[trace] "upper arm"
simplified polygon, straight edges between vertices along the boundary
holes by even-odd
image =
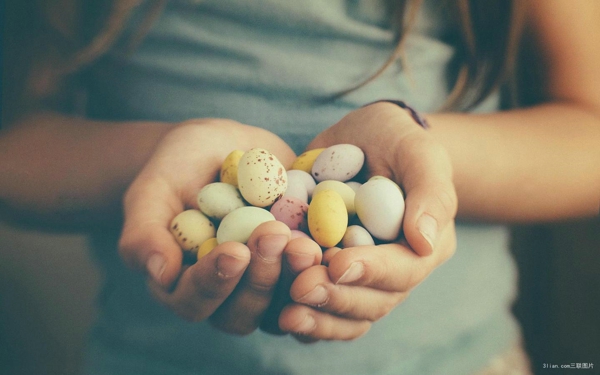
[[[597,38],[600,34],[600,1],[579,1],[575,3],[567,0],[532,0],[527,15],[528,29],[538,56],[541,60],[541,65],[529,69],[539,69],[541,73],[541,88],[546,99],[572,102],[600,112],[600,43]]]

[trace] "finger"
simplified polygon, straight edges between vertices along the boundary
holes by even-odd
[[[338,253],[336,252],[342,251],[342,249],[337,247],[332,247],[334,248],[327,249],[323,254],[323,258],[322,263],[327,266],[332,258]]]
[[[150,183],[143,181],[137,181],[128,191],[124,200],[124,212],[125,220],[119,243],[119,252],[126,265],[132,269],[147,273],[157,283],[166,288],[170,288],[180,274],[182,262],[182,250],[167,227],[175,214],[183,210],[183,206],[166,182],[155,180]]]
[[[406,194],[406,208],[403,225],[404,235],[411,246],[419,255],[426,256],[431,254],[436,247],[442,230],[455,218],[458,204],[456,192],[452,180],[452,168],[445,150],[438,147],[429,147],[425,144],[416,148],[415,143],[427,143],[427,140],[417,140],[407,152],[412,153],[408,158],[400,152],[400,157],[411,161],[410,167],[406,162],[399,161],[400,171],[399,181],[401,181]]]
[[[291,240],[287,245],[283,254],[283,258],[282,273],[271,302],[264,316],[260,327],[263,331],[274,334],[283,334],[284,332],[279,328],[278,321],[279,316],[284,307],[293,301],[290,296],[290,288],[296,276],[305,270],[321,263],[322,253],[320,246],[315,242],[306,237],[300,237]]]
[[[408,293],[382,291],[368,287],[339,285],[333,284],[330,280],[326,267],[312,267],[298,276],[290,291],[291,297],[295,302],[311,306],[320,311],[328,312],[341,317],[358,320],[376,321],[386,315],[398,304],[405,299]]]
[[[429,257],[421,257],[407,247],[399,244],[386,244],[375,246],[364,246],[349,248],[340,251],[331,259],[327,268],[329,277],[335,285],[354,285],[365,286],[385,291],[396,292],[404,292],[412,289],[425,279],[433,269],[443,261],[442,253]]]
[[[219,245],[208,254],[183,272],[176,285],[172,291],[167,291],[152,279],[149,282],[149,288],[155,298],[164,304],[180,316],[190,321],[201,321],[213,314],[217,309],[230,295],[235,288],[249,264],[251,255],[249,250],[244,244],[233,242],[227,242]]]
[[[270,302],[281,273],[281,264],[283,251],[290,239],[291,234],[289,228],[281,222],[271,221],[262,224],[254,230],[248,241],[248,247],[251,253],[251,260],[247,270],[240,283],[231,296],[218,310],[211,319],[212,323],[223,331],[243,335],[253,332],[259,325]]]
[[[371,322],[363,320],[355,320],[339,317],[325,312],[321,312],[304,305],[294,304],[285,308],[282,312],[279,321],[280,327],[287,332],[291,332],[299,336],[304,337],[303,342],[307,338],[311,339],[330,340],[353,340],[365,334],[371,328]]]

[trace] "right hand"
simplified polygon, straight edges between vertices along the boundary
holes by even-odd
[[[188,121],[177,126],[165,136],[148,162],[128,189],[124,199],[125,220],[119,244],[120,255],[128,267],[148,274],[149,289],[156,299],[187,320],[198,321],[211,317],[211,321],[223,331],[246,335],[256,329],[270,304],[282,270],[296,274],[313,265],[321,263],[321,249],[301,239],[290,240],[290,231],[284,224],[276,222],[265,223],[255,230],[247,245],[231,242],[221,244],[195,264],[185,269],[182,265],[182,251],[169,230],[170,220],[186,208],[197,208],[196,195],[203,186],[214,181],[226,156],[235,149],[246,150],[260,146],[274,153],[287,169],[293,161],[296,155],[279,137],[265,130],[228,120],[207,119]]]

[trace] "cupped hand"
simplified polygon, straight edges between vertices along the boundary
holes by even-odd
[[[246,150],[256,147],[268,148],[287,168],[295,158],[293,151],[278,137],[265,130],[228,120],[208,119],[188,121],[175,127],[159,144],[154,154],[127,191],[124,200],[125,220],[119,244],[120,256],[129,267],[147,274],[151,291],[158,300],[186,319],[193,321],[203,320],[213,315],[214,324],[226,331],[243,334],[255,329],[269,302],[285,260],[283,268],[300,267],[284,255],[287,247],[293,253],[312,259],[311,265],[319,263],[321,259],[311,247],[299,250],[291,246],[289,229],[280,223],[267,223],[256,229],[247,246],[239,243],[223,243],[194,265],[183,268],[182,263],[182,251],[168,229],[171,219],[186,208],[197,208],[196,195],[202,186],[214,182],[226,155],[235,149]]]
[[[373,323],[387,315],[400,303],[407,298],[410,292],[419,284],[437,267],[452,256],[456,247],[454,225],[450,223],[439,236],[438,245],[432,255],[420,256],[409,247],[406,242],[385,244],[376,246],[361,246],[343,249],[335,248],[328,249],[324,255],[323,265],[308,268],[297,277],[289,291],[294,302],[286,307],[280,315],[279,324],[282,330],[294,334],[300,341],[307,342],[318,340],[351,340],[359,337],[368,331]]]
[[[353,111],[338,122],[318,135],[308,147],[309,149],[325,147],[341,143],[354,144],[362,149],[366,157],[365,176],[381,175],[392,179],[401,186],[405,194],[406,209],[403,224],[403,234],[412,249],[420,255],[427,255],[431,254],[442,231],[455,220],[457,209],[457,199],[452,177],[452,167],[448,153],[426,130],[418,126],[406,110],[388,102],[379,102]]]
[[[393,179],[404,190],[406,207],[402,227],[402,238],[397,243],[344,249],[329,249],[324,256],[327,266],[313,267],[301,273],[292,285],[291,294],[295,303],[288,306],[280,315],[280,325],[283,330],[297,333],[302,340],[308,341],[320,339],[343,340],[356,338],[366,332],[372,323],[388,313],[407,296],[409,292],[455,252],[456,236],[454,224],[457,208],[457,200],[452,178],[452,166],[446,150],[412,119],[407,111],[393,104],[382,102],[364,107],[350,113],[337,123],[317,136],[308,148],[319,148],[342,143],[354,144],[362,149],[366,157],[365,178],[378,174]]]

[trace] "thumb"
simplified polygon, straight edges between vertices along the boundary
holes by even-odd
[[[424,256],[430,255],[435,249],[441,232],[455,217],[457,206],[457,201],[455,192],[452,184],[446,183],[437,183],[427,187],[423,186],[416,187],[412,189],[407,189],[406,206],[403,228],[404,234],[409,244],[419,255]]]
[[[146,274],[163,287],[170,288],[178,277],[181,270],[183,254],[179,245],[174,238],[168,227],[172,218],[179,212],[183,210],[183,205],[169,192],[167,187],[158,184],[141,188],[133,185],[125,196],[124,205],[125,220],[119,243],[119,252],[125,264],[130,268]]]
[[[433,152],[430,147],[429,152],[418,153],[418,157],[412,157],[410,167],[406,168],[400,179],[406,194],[406,206],[403,227],[405,237],[411,247],[421,256],[429,255],[434,251],[441,232],[455,219],[458,205],[456,192],[452,180],[452,168],[448,158],[441,154]]]

